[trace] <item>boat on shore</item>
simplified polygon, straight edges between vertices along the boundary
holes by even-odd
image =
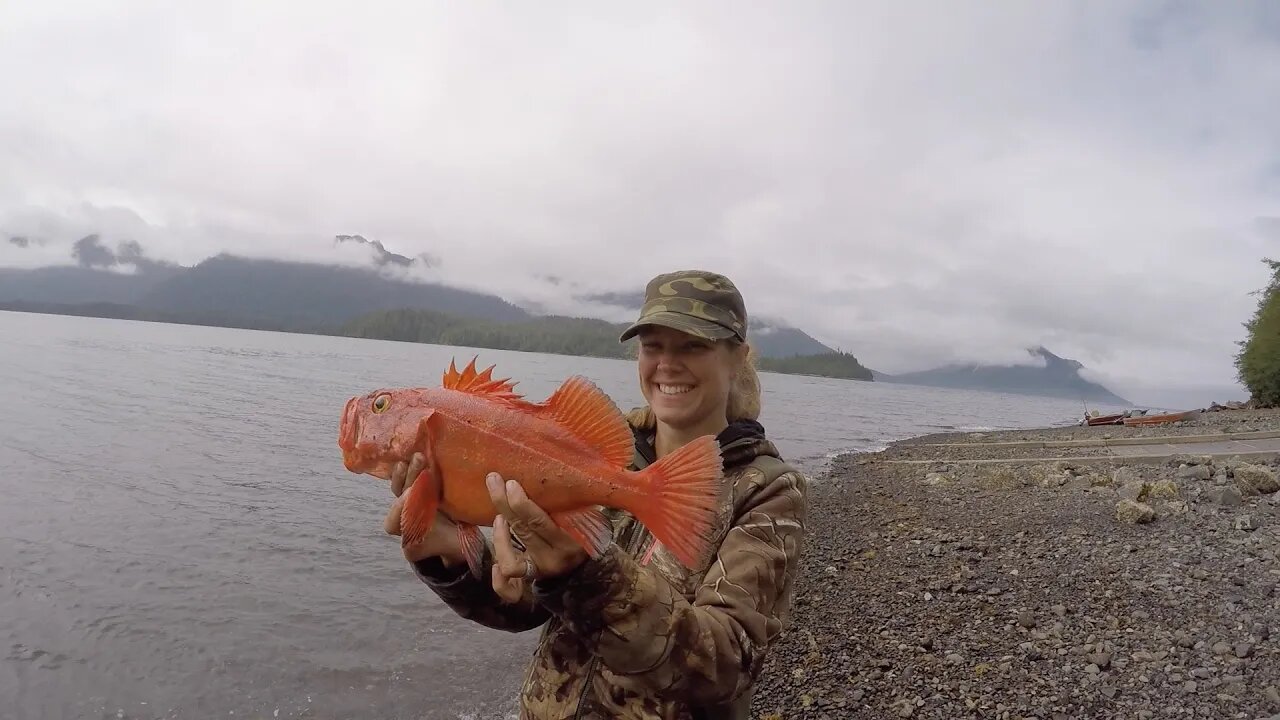
[[[1089,427],[1098,426],[1146,426],[1164,424],[1193,419],[1199,414],[1200,410],[1193,410],[1152,414],[1148,414],[1148,410],[1129,410],[1131,411],[1100,415],[1095,411],[1091,414],[1086,414],[1080,425]]]
[[[1179,412],[1152,415],[1147,415],[1124,417],[1122,421],[1123,425],[1128,426],[1142,426],[1164,424],[1193,419],[1199,412],[1195,410]]]

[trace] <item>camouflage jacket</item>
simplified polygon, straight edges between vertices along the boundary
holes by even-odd
[[[720,435],[727,482],[732,484],[717,525],[718,552],[705,567],[691,573],[659,546],[647,565],[640,562],[654,538],[628,513],[606,510],[613,523],[615,541],[604,555],[588,562],[566,577],[534,582],[520,603],[503,604],[488,583],[492,555],[486,547],[483,581],[474,578],[464,569],[446,569],[434,558],[414,564],[415,573],[460,616],[502,630],[521,632],[546,624],[523,683],[520,700],[522,720],[651,719],[674,720],[748,718],[753,688],[769,647],[789,622],[794,580],[799,568],[806,511],[806,477],[781,460],[759,423],[744,421],[732,425]],[[654,461],[651,436],[637,432],[635,469]]]

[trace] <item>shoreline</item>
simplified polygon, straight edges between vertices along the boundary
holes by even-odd
[[[797,584],[792,623],[770,653],[753,702],[753,718],[950,718],[1215,717],[1251,719],[1280,715],[1280,468],[1280,461],[1175,455],[1153,461],[1078,464],[1053,458],[1080,452],[1080,447],[1035,446],[1036,457],[1016,457],[1021,448],[987,443],[1066,441],[1280,431],[1280,410],[1223,410],[1174,425],[1135,428],[1072,426],[979,432],[931,433],[893,442],[882,451],[841,454],[812,484],[804,565]],[[955,464],[962,457],[1006,460],[993,466]]]
[[[887,447],[875,453],[889,451],[900,447],[938,443],[957,443],[970,444],[1017,441],[1098,440],[1128,438],[1147,438],[1177,435],[1192,435],[1208,433],[1237,433],[1280,428],[1280,410],[1262,410],[1241,409],[1202,412],[1194,419],[1153,426],[1082,426],[1077,423],[1066,425],[972,431],[962,430],[923,433],[887,443]],[[860,455],[873,453],[851,452],[840,455]]]
[[[836,451],[824,457],[824,470],[809,479],[816,483],[826,482],[839,474],[841,465],[859,458],[929,456],[941,451],[933,446],[948,446],[951,451],[963,454],[969,448],[992,459],[1003,457],[1016,460],[1019,453],[1009,449],[1016,444],[1024,444],[1035,453],[1020,453],[1026,458],[1060,454],[1063,447],[1073,447],[1073,453],[1102,454],[1089,448],[1111,445],[1138,445],[1168,437],[1204,435],[1220,435],[1223,439],[1280,429],[1280,410],[1226,409],[1202,413],[1194,419],[1153,426],[1082,426],[1075,424],[1004,429],[954,430],[921,433],[883,442],[877,449]],[[1009,447],[992,446],[998,443],[1006,443]]]

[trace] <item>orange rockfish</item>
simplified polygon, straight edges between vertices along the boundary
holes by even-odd
[[[490,526],[497,514],[484,481],[490,471],[519,483],[529,497],[595,558],[611,541],[610,523],[599,508],[610,507],[631,513],[688,568],[695,568],[706,552],[721,491],[722,459],[715,436],[702,436],[639,472],[626,469],[635,456],[632,429],[609,397],[583,376],[570,377],[543,403],[531,403],[513,391],[514,382],[491,379],[492,367],[477,373],[474,360],[460,373],[451,361],[441,387],[382,389],[349,399],[342,414],[338,441],[347,470],[388,479],[394,465],[422,451],[427,465],[413,483],[401,513],[402,544],[412,544],[426,537],[439,510],[456,522],[470,569],[478,575],[484,540],[477,526]]]

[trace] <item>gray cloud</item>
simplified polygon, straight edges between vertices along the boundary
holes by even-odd
[[[1278,254],[1280,203],[1280,6],[1270,2],[1174,3],[1141,0],[1131,3],[814,3],[753,7],[716,3],[610,8],[589,4],[528,7],[467,2],[441,11],[410,6],[377,11],[317,2],[305,13],[259,4],[199,7],[10,3],[0,8],[0,64],[24,70],[0,76],[0,116],[0,232],[50,238],[89,234],[136,239],[150,256],[189,264],[216,252],[370,262],[364,249],[332,247],[335,233],[357,231],[404,258],[429,253],[439,266],[403,271],[502,294],[555,311],[573,311],[572,295],[634,291],[656,272],[692,265],[721,269],[743,286],[753,311],[783,317],[889,373],[956,360],[1015,362],[1040,343],[1085,365],[1132,396],[1169,387],[1232,387],[1231,357],[1266,273],[1260,257]],[[0,265],[36,262],[0,243]]]
[[[102,244],[97,234],[86,236],[75,242],[72,251],[73,258],[83,267],[107,268],[113,266],[117,263],[116,253]]]

